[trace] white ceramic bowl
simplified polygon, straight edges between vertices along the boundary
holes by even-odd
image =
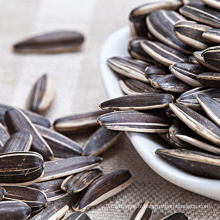
[[[140,133],[130,132],[126,132],[129,138],[137,151],[144,160],[154,171],[167,180],[176,185],[183,188],[201,195],[220,201],[220,180],[216,180],[204,178],[197,177],[172,166],[162,159],[155,155],[155,150],[159,148],[163,148],[165,143],[159,140],[158,136],[151,134]],[[100,56],[100,69],[101,75],[107,94],[109,98],[113,98],[118,97],[123,95],[121,90],[116,76],[112,70],[108,67],[106,62],[107,58],[114,56],[129,56],[127,51],[127,47],[128,41],[130,37],[130,32],[129,27],[125,27],[110,35],[106,40],[103,45]]]

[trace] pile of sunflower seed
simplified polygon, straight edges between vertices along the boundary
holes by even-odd
[[[102,115],[98,119],[101,126],[111,130],[156,133],[171,145],[169,149],[157,149],[156,154],[173,165],[185,171],[198,176],[216,179],[220,179],[220,86],[220,5],[219,0],[164,0],[150,1],[132,10],[129,16],[132,37],[128,43],[128,51],[131,57],[110,57],[107,61],[110,68],[117,74],[120,86],[125,95],[114,99],[108,100],[100,104],[101,109],[106,110],[116,110],[116,111]]]

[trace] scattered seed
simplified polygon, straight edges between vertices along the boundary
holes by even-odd
[[[141,203],[138,207],[134,212],[131,217],[130,220],[149,220],[151,216],[152,212],[151,208],[149,208],[149,201],[148,201]]]
[[[175,213],[173,214],[172,214],[161,219],[162,220],[188,220],[188,217],[183,213]]]
[[[85,213],[77,212],[75,212],[71,214],[64,218],[63,220],[91,220],[87,214]]]

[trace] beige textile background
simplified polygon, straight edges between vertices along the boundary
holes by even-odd
[[[138,0],[31,0],[9,0],[5,1],[1,0],[0,3],[0,80],[0,102],[13,105],[20,107],[24,107],[33,82],[45,72],[52,74],[56,79],[57,83],[56,92],[56,97],[50,109],[46,114],[52,121],[56,118],[74,113],[79,113],[91,110],[97,109],[98,104],[107,98],[101,80],[99,73],[99,55],[102,44],[107,36],[119,28],[127,25],[128,14],[133,7],[145,2]],[[128,188],[116,196],[92,209],[88,213],[92,220],[97,220],[110,219],[125,220],[129,218],[137,205],[146,200],[150,200],[153,210],[153,220],[159,219],[168,214],[178,211],[185,212],[192,219],[206,220],[209,219],[220,219],[219,214],[219,202],[214,201],[187,191],[173,185],[163,179],[148,167],[136,152],[127,138],[123,135],[118,142],[107,152],[103,154],[104,161],[101,167],[106,174],[116,169],[124,168],[130,170],[134,177],[133,184]],[[80,30],[87,37],[83,48],[81,52],[53,55],[20,55],[12,53],[11,49],[11,45],[19,40],[32,35],[60,29]],[[81,143],[85,141],[88,135],[82,135],[74,138]]]

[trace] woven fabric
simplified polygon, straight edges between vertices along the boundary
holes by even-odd
[[[128,24],[128,15],[131,9],[145,2],[140,0],[113,0],[109,1],[99,0],[9,0],[5,1],[0,1],[0,26],[1,30],[0,39],[0,85],[1,89],[0,98],[1,103],[9,104],[20,107],[24,107],[32,86],[35,81],[45,72],[53,75],[57,82],[56,91],[56,97],[51,107],[45,115],[52,121],[56,118],[75,113],[79,113],[97,109],[100,102],[107,99],[101,80],[99,73],[99,55],[102,44],[108,35],[120,28]],[[103,154],[104,162],[99,166],[103,169],[104,173],[108,173],[117,169],[129,169],[134,178],[131,186],[119,194],[88,211],[89,216],[94,220],[114,219],[121,220],[128,220],[135,208],[142,202],[146,200],[150,200],[153,210],[152,220],[156,220],[174,212],[183,212],[192,219],[204,220],[211,219],[220,219],[219,214],[220,209],[219,202],[214,201],[187,191],[175,186],[163,179],[150,169],[136,152],[124,134],[120,139],[110,150]],[[86,38],[83,48],[80,52],[52,55],[24,55],[14,54],[11,49],[12,44],[24,38],[37,34],[62,29],[78,30],[84,34]],[[74,136],[74,140],[82,144],[85,142],[89,135]]]

